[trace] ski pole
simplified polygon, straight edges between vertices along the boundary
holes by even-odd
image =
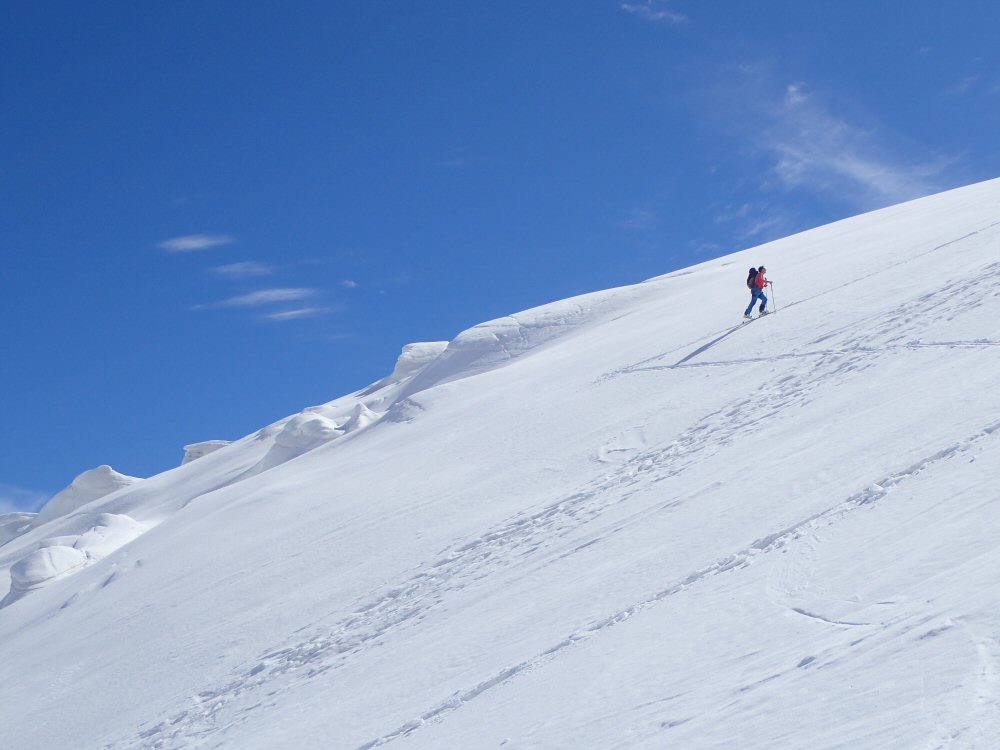
[[[774,286],[773,282],[770,282],[771,289],[772,293],[771,297],[773,312],[776,314],[777,311],[776,300],[774,292]]]

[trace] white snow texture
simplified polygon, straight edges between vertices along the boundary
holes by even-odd
[[[449,342],[407,346],[391,375],[363,390],[303,411],[241,439],[188,445],[184,465],[141,481],[102,467],[83,474],[38,513],[0,516],[0,720],[3,748],[184,749],[588,748],[1000,748],[1000,516],[997,512],[1000,430],[1000,179],[859,216],[637,284],[557,302],[473,327]],[[771,273],[776,314],[744,324],[746,268],[764,263]]]

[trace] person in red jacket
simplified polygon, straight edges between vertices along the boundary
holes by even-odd
[[[760,299],[759,314],[763,315],[767,314],[766,306],[767,302],[767,297],[764,293],[764,288],[771,283],[766,278],[766,268],[761,265],[753,279],[751,291],[752,295],[751,300],[744,314],[745,318],[750,319],[752,310],[755,303],[758,298]]]

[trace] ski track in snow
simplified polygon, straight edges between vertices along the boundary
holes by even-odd
[[[997,743],[995,735],[989,728],[995,727],[1000,709],[1000,643],[995,635],[982,632],[973,624],[960,620],[962,626],[975,646],[978,657],[978,670],[974,702],[968,710],[968,718],[961,732],[963,737],[977,746],[986,746]]]
[[[740,365],[790,359],[858,355],[877,355],[885,351],[933,349],[961,349],[994,348],[1000,346],[1000,341],[986,338],[972,340],[940,341],[903,340],[923,327],[929,319],[940,318],[952,319],[965,312],[981,307],[990,298],[1000,295],[995,289],[1000,273],[1000,263],[991,263],[980,270],[980,275],[956,280],[944,285],[940,290],[926,293],[891,310],[858,320],[823,334],[809,343],[815,345],[851,335],[852,340],[840,346],[768,356],[701,362],[691,361],[745,326],[742,322],[687,354],[673,364],[656,365],[651,363],[675,353],[677,348],[658,356],[605,374],[600,381],[631,373],[679,369],[689,367],[711,367]],[[867,330],[867,335],[854,335],[858,329]],[[792,304],[802,304],[810,300],[803,300]]]
[[[643,452],[622,465],[618,470],[528,516],[520,516],[451,550],[404,582],[390,588],[382,596],[358,607],[352,616],[332,627],[333,635],[326,634],[262,655],[257,663],[222,687],[201,692],[190,708],[142,732],[143,748],[183,747],[188,741],[181,738],[210,733],[220,710],[230,702],[287,675],[311,678],[341,664],[351,655],[382,638],[393,629],[421,617],[451,594],[501,569],[506,568],[555,545],[562,538],[650,486],[676,476],[730,444],[743,431],[810,397],[811,381],[848,369],[841,363],[830,361],[810,365],[808,376],[788,376],[773,382],[768,391],[740,398],[707,415],[668,446]],[[679,502],[675,499],[629,518],[631,524],[651,512],[658,512]],[[584,543],[558,555],[557,560],[590,545]]]
[[[1000,713],[1000,643],[994,635],[982,632],[980,625],[976,625],[963,618],[948,620],[941,626],[924,634],[921,639],[938,636],[944,633],[957,632],[967,640],[978,656],[974,684],[970,696],[964,691],[947,702],[951,704],[951,722],[939,724],[923,746],[924,750],[941,750],[952,746],[960,739],[962,747],[977,748],[994,748],[997,744],[994,728]]]
[[[803,536],[812,534],[819,528],[832,525],[853,511],[875,503],[884,498],[895,487],[922,472],[967,451],[976,444],[1000,431],[1000,421],[988,426],[961,442],[933,454],[899,472],[895,473],[828,509],[808,517],[792,526],[759,539],[748,546],[688,575],[668,588],[594,623],[585,629],[573,633],[552,647],[533,657],[503,670],[487,680],[465,691],[460,692],[391,732],[361,745],[357,750],[369,750],[410,734],[428,722],[458,709],[485,692],[510,681],[519,675],[542,666],[570,647],[596,636],[684,591],[710,577],[753,565],[755,557],[782,549]],[[985,684],[976,692],[979,705],[995,705],[997,700],[994,651],[997,647],[996,641],[978,644]],[[854,627],[868,623],[836,622],[802,611],[803,615],[816,618],[832,625]]]
[[[203,691],[189,701],[189,706],[137,735],[104,748],[141,747],[145,750],[190,747],[206,742],[210,736],[245,722],[261,704],[273,704],[295,685],[341,666],[363,649],[378,645],[391,630],[420,620],[449,596],[492,574],[548,552],[552,560],[564,558],[600,540],[572,544],[570,550],[555,549],[565,537],[654,485],[676,476],[728,446],[746,429],[819,397],[818,391],[873,366],[881,355],[902,349],[951,348],[996,348],[1000,341],[988,340],[929,342],[911,339],[933,317],[954,317],[977,307],[994,295],[1000,263],[991,263],[975,275],[953,281],[937,292],[922,295],[895,308],[822,335],[809,345],[827,344],[828,348],[784,354],[769,358],[708,362],[690,362],[712,347],[702,346],[673,365],[654,365],[674,351],[608,374],[602,379],[632,373],[693,367],[739,365],[768,359],[801,360],[801,366],[772,381],[765,381],[750,397],[740,397],[703,417],[668,445],[647,450],[622,463],[615,471],[531,514],[522,514],[443,553],[439,560],[419,567],[413,575],[357,607],[352,615],[331,626],[318,623],[311,628],[323,633],[265,653],[225,684]],[[880,499],[894,486],[933,465],[949,459],[1000,429],[1000,423],[988,426],[961,443],[949,447],[855,495],[788,528],[775,532],[728,556],[694,572],[656,594],[572,634],[546,651],[500,671],[489,679],[456,694],[394,730],[362,745],[362,749],[377,747],[414,731],[426,722],[448,714],[486,692],[550,661],[570,646],[597,635],[707,578],[749,565],[755,556],[780,549],[810,530],[833,522],[850,512]],[[670,502],[639,510],[626,524],[686,500],[674,497]],[[864,625],[826,621],[834,627]],[[995,701],[993,691],[982,702]],[[818,617],[803,609],[802,616]]]
[[[986,234],[1000,226],[1000,220],[984,226],[979,229],[912,255],[903,260],[893,263],[878,271],[843,283],[805,299],[793,301],[776,308],[775,312],[809,302],[824,296],[835,293],[873,277],[889,273],[903,266],[920,260],[927,256],[965,241]],[[683,365],[711,348],[746,325],[746,321],[740,321],[730,328],[711,333],[712,340],[700,346],[672,366],[644,367],[704,340],[700,339],[631,365],[606,373],[598,382],[624,374],[654,369],[672,369]],[[906,303],[895,311],[884,313],[879,316],[893,318],[895,313],[901,313],[909,320],[916,316],[924,315],[937,307],[948,304],[948,293],[983,286],[977,276],[954,281],[937,290],[920,295],[917,299]],[[859,321],[853,321],[811,342],[816,344],[843,333],[852,331],[859,325]],[[985,275],[997,276],[1000,264],[992,263],[982,270]],[[734,364],[753,360],[741,360],[718,364]],[[990,290],[989,296],[996,296],[1000,293]],[[820,355],[824,352],[816,352],[813,356]],[[979,306],[973,302],[970,307]],[[952,342],[965,344],[969,342]]]

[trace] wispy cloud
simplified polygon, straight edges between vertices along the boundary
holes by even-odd
[[[431,162],[434,167],[445,169],[458,170],[470,168],[495,166],[503,162],[495,156],[476,152],[465,146],[452,149],[448,154],[436,159]]]
[[[341,286],[348,289],[354,289],[358,287],[358,283],[356,281],[349,279],[345,279],[340,282]]]
[[[834,104],[834,99],[812,92],[804,83],[787,83],[767,65],[744,64],[720,76],[706,87],[707,113],[738,140],[743,156],[751,159],[740,171],[757,175],[758,200],[773,196],[779,191],[855,210],[865,211],[933,193],[948,186],[947,174],[956,164],[956,160],[928,154],[926,148],[910,142],[846,101]]]
[[[768,64],[745,64],[705,68],[697,92],[701,116],[734,139],[736,150],[710,172],[729,201],[715,207],[712,217],[723,233],[709,239],[725,246],[757,244],[854,213],[870,210],[934,193],[961,181],[958,159],[930,153],[926,147],[908,140],[846,98],[815,92],[803,83],[789,83]]]
[[[165,240],[157,244],[158,248],[170,253],[184,253],[201,251],[235,242],[235,238],[227,235],[214,234],[194,234]]]
[[[653,22],[666,24],[671,26],[683,23],[688,20],[686,16],[672,9],[662,0],[644,0],[640,2],[625,2],[620,5],[622,10],[629,13]]]
[[[0,514],[21,511],[33,512],[39,510],[49,498],[48,494],[7,484],[0,483]]]
[[[706,255],[712,257],[717,256],[723,253],[725,248],[717,243],[697,240],[690,240],[687,245],[695,252],[700,255]]]
[[[271,288],[264,289],[233,297],[217,304],[222,307],[252,307],[270,304],[297,301],[313,297],[318,294],[318,290],[309,288]]]
[[[795,223],[793,218],[789,216],[782,210],[773,206],[767,206],[760,214],[743,223],[737,239],[741,242],[749,244],[755,241],[765,241],[792,233]]]
[[[713,218],[717,225],[729,225],[735,228],[732,239],[742,244],[748,244],[757,241],[764,241],[789,234],[799,228],[794,216],[783,206],[772,201],[756,200],[734,205],[727,205]]]
[[[208,270],[215,275],[233,279],[237,279],[266,276],[273,274],[275,269],[273,266],[265,263],[249,261],[244,261],[215,267]]]
[[[657,223],[657,215],[653,210],[647,207],[638,207],[626,211],[623,217],[619,220],[618,225],[620,228],[632,230],[639,230],[648,229]]]
[[[852,123],[845,116],[833,114],[825,104],[799,84],[787,85],[783,97],[757,138],[759,145],[774,157],[772,172],[785,186],[844,197],[861,209],[903,201],[931,193],[941,188],[938,178],[949,164],[946,160],[913,160],[894,152],[888,144],[879,139],[874,128],[865,129]]]
[[[948,89],[947,93],[952,96],[956,97],[973,96],[990,96],[1000,91],[1000,84],[995,81],[978,74],[970,74],[961,79]]]
[[[318,317],[326,314],[332,311],[331,308],[321,307],[304,307],[271,313],[261,316],[266,320],[276,322],[281,322]]]

